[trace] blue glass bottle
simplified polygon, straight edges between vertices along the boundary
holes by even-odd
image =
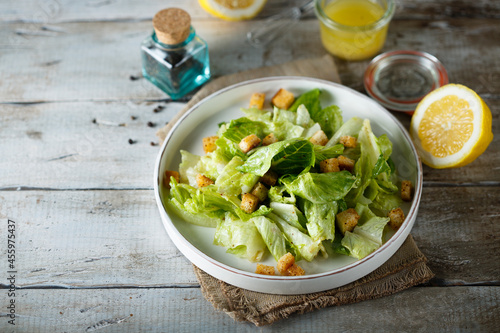
[[[171,8],[158,12],[153,19],[154,32],[144,40],[141,45],[142,67],[143,76],[175,100],[179,99],[203,84],[210,79],[210,72],[208,46],[196,33],[192,26],[189,13],[177,8]]]

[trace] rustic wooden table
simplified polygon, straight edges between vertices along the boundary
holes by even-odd
[[[1,291],[0,332],[213,332],[281,331],[287,332],[356,331],[420,331],[484,332],[497,330],[500,325],[500,167],[499,141],[500,135],[500,3],[492,0],[459,1],[399,0],[396,16],[391,25],[384,50],[409,49],[430,52],[442,61],[452,82],[464,84],[477,91],[491,108],[495,138],[486,152],[470,165],[459,169],[439,170],[424,167],[424,188],[420,210],[412,234],[436,275],[432,282],[384,298],[294,316],[268,327],[256,328],[252,324],[235,322],[225,314],[217,311],[203,298],[191,265],[172,243],[163,228],[153,195],[153,166],[158,150],[155,132],[178,112],[187,100],[174,102],[141,77],[139,44],[152,30],[151,17],[160,9],[173,6],[184,8],[191,14],[196,31],[209,43],[212,71],[215,77],[243,70],[326,54],[320,43],[318,22],[311,14],[289,29],[281,38],[265,49],[252,48],[245,40],[245,33],[268,17],[304,0],[270,0],[257,19],[244,22],[224,22],[203,12],[195,0],[159,1],[120,1],[90,0],[75,2],[60,0],[23,0],[0,5],[0,197]],[[345,85],[363,92],[362,76],[368,62],[346,62],[336,59],[340,76]],[[8,240],[11,230],[15,235],[15,260],[8,261]],[[399,113],[398,118],[408,128],[410,117]],[[10,325],[13,301],[16,326]],[[160,112],[152,112],[159,105],[166,107]]]

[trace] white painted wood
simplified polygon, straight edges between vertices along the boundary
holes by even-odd
[[[197,284],[191,265],[180,253],[170,240],[164,229],[160,219],[152,191],[115,191],[7,191],[0,194],[3,203],[0,212],[2,219],[8,218],[16,222],[16,268],[18,272],[17,287],[62,287],[141,286],[188,286]]]
[[[160,287],[192,286],[197,284],[191,265],[172,243],[163,227],[152,190],[90,190],[86,191],[0,191],[0,218],[15,220],[17,233],[17,283],[19,287],[61,287],[65,288],[86,287],[121,287],[125,286]],[[500,234],[500,226],[496,222],[500,213],[499,197],[500,191],[497,187],[447,188],[445,200],[441,188],[425,187],[420,211],[412,232],[417,244],[427,257],[438,282],[443,284],[498,283],[500,273],[496,256],[484,254],[498,252],[498,243],[490,236]],[[463,219],[468,214],[482,217],[479,219]],[[480,201],[471,202],[469,198],[476,198],[480,196],[484,199]]]
[[[217,20],[204,11],[199,5],[197,0],[140,1],[126,0],[117,1],[107,0],[86,0],[82,1],[60,0],[46,0],[40,1],[23,0],[14,2],[7,1],[0,4],[1,20],[6,21],[17,21],[43,23],[55,23],[73,21],[133,20],[148,20],[159,10],[169,7],[177,7],[188,11],[194,19],[208,19]],[[451,16],[482,17],[497,17],[500,12],[500,5],[497,1],[486,0],[466,1],[458,3],[453,0],[443,0],[438,2],[431,0],[397,0],[398,5],[395,17],[403,19],[411,18],[426,19],[431,15],[436,18]],[[264,18],[278,13],[292,6],[304,4],[308,0],[268,0],[262,11],[256,18]],[[309,17],[314,14],[310,13]]]
[[[70,0],[22,0],[0,2],[0,220],[14,219],[17,224],[17,286],[17,332],[213,332],[282,331],[291,332],[356,331],[403,332],[459,331],[490,332],[499,327],[498,235],[499,197],[499,139],[500,82],[498,72],[499,3],[488,0],[468,1],[402,0],[390,29],[384,50],[407,49],[426,51],[438,57],[448,70],[450,81],[465,84],[478,92],[492,109],[495,139],[484,155],[468,167],[450,170],[424,169],[425,189],[419,216],[412,233],[436,275],[431,286],[416,287],[392,296],[292,317],[272,326],[258,329],[247,323],[235,323],[225,314],[218,312],[202,297],[190,263],[177,251],[163,229],[152,192],[152,170],[158,147],[151,146],[157,129],[183,107],[184,102],[164,103],[165,109],[158,114],[152,111],[166,95],[144,80],[130,81],[130,75],[140,76],[139,42],[151,31],[151,18],[156,11],[167,6],[177,6],[188,10],[193,18],[193,25],[209,45],[214,77],[248,69],[325,54],[319,39],[317,21],[311,14],[265,50],[252,48],[245,41],[246,32],[263,23],[262,19],[302,0],[270,0],[261,14],[254,21],[226,22],[212,17],[199,8],[197,0],[146,1]],[[343,83],[362,92],[362,78],[367,62],[336,61]],[[0,313],[0,332],[12,332],[3,304]],[[1,245],[2,271],[5,267],[6,247]],[[410,118],[400,114],[399,118],[408,127]],[[4,240],[6,228],[3,223],[0,236]],[[1,275],[1,287],[6,287],[5,275]],[[7,290],[2,288],[2,305]],[[148,120],[159,127],[147,127]],[[138,141],[130,146],[128,138]]]
[[[75,101],[160,99],[169,97],[144,79],[133,81],[129,79],[130,75],[141,76],[140,43],[152,29],[150,22],[91,22],[87,23],[67,23],[59,25],[66,32],[62,33],[53,32],[54,36],[27,36],[14,34],[16,30],[23,28],[21,23],[6,24],[0,32],[2,59],[0,63],[0,102]],[[486,42],[500,34],[500,28],[496,20],[457,20],[434,26],[427,24],[424,30],[420,21],[396,21],[392,23],[384,50],[411,49],[426,51],[441,59],[448,71],[451,82],[466,82],[487,98],[500,89],[500,81],[496,79],[490,68],[498,68],[494,57],[484,57],[485,54],[500,54],[500,44]],[[266,49],[257,49],[248,44],[245,37],[250,28],[262,23],[257,21],[243,22],[210,21],[194,21],[197,31],[208,42],[211,61],[211,67],[214,77],[263,66],[277,64],[297,59],[321,56],[326,53],[320,42],[318,21],[307,20],[293,26],[280,38]],[[349,62],[338,61],[340,76],[343,83],[363,92],[362,77],[369,61]]]
[[[65,102],[22,105],[0,104],[0,151],[3,158],[0,161],[0,189],[23,187],[30,188],[77,189],[108,188],[152,188],[153,182],[154,165],[160,146],[151,146],[151,142],[157,143],[156,131],[168,121],[183,107],[184,103],[165,103],[132,100],[108,102]],[[495,171],[500,163],[500,135],[495,135],[493,142],[485,153],[468,167],[448,170],[444,179],[442,171],[425,167],[425,182],[462,183],[483,183],[488,184],[500,182],[500,172],[483,172],[484,168]],[[489,99],[489,104],[494,112],[500,107],[500,100]],[[400,118],[408,129],[410,119],[406,114]],[[166,107],[158,114],[152,111],[159,105]],[[498,133],[500,129],[494,120],[494,134]],[[150,128],[147,122],[152,122],[155,126]],[[137,143],[130,145],[129,138]],[[132,120],[132,115],[138,119]]]
[[[0,149],[3,158],[0,162],[0,188],[25,187],[50,188],[153,188],[154,163],[160,147],[151,146],[151,142],[158,143],[155,132],[183,107],[183,103],[162,103],[139,101],[122,101],[124,102],[45,103],[33,105],[0,105]],[[165,108],[160,112],[155,113],[154,109],[159,105]],[[133,140],[135,144],[129,144],[129,139]],[[147,126],[151,122],[154,127]]]
[[[16,332],[39,332],[41,327],[43,332],[196,332],[329,332],[333,330],[337,332],[390,332],[494,332],[500,323],[500,317],[498,311],[498,300],[500,296],[500,288],[465,287],[455,288],[416,288],[382,298],[344,306],[328,308],[301,315],[293,315],[272,325],[258,328],[248,322],[235,322],[227,315],[214,309],[202,296],[200,289],[142,289],[52,290],[19,290],[16,299],[18,307]],[[10,333],[12,328],[6,322],[3,307],[0,311],[0,331]]]

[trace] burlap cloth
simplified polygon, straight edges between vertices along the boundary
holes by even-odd
[[[233,286],[215,278],[193,265],[196,276],[201,286],[202,294],[217,310],[221,310],[237,321],[248,321],[258,326],[268,325],[294,314],[300,314],[327,307],[353,303],[389,295],[428,281],[434,276],[426,264],[426,258],[420,251],[410,235],[399,249],[387,262],[371,273],[356,281],[341,287],[322,292],[300,295],[276,295],[259,293]],[[323,57],[294,61],[280,65],[255,69],[233,74],[218,78],[210,82],[197,92],[181,111],[163,128],[159,130],[157,134],[161,141],[165,139],[167,133],[179,118],[192,106],[211,93],[235,83],[260,77],[279,76],[303,76],[319,78],[335,82],[340,82],[339,76],[334,61],[329,55]]]

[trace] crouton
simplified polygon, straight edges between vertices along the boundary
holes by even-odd
[[[163,183],[166,188],[170,189],[170,182],[172,176],[178,183],[180,180],[180,176],[179,172],[175,171],[166,170],[164,173]]]
[[[264,183],[258,182],[253,188],[251,192],[250,193],[257,197],[259,200],[259,202],[263,202],[268,196],[269,189],[263,184]]]
[[[389,219],[390,217],[389,226],[395,230],[398,230],[401,226],[404,221],[405,218],[404,213],[402,209],[398,207],[399,208],[392,209],[388,214]]]
[[[250,99],[249,108],[256,108],[262,110],[264,105],[265,98],[265,94],[263,93],[253,93]]]
[[[240,208],[245,212],[249,214],[255,211],[257,208],[259,200],[256,196],[250,193],[245,193],[247,194],[243,194],[241,203]]]
[[[217,147],[216,142],[219,137],[217,136],[209,136],[211,137],[206,137],[202,139],[204,152],[207,153],[215,151]]]
[[[295,100],[295,99],[294,95],[290,92],[284,89],[280,89],[273,97],[271,101],[274,106],[280,109],[286,110],[292,105]]]
[[[196,177],[196,181],[199,188],[208,186],[215,183],[214,182],[212,179],[211,179],[203,175],[199,174],[197,174]]]
[[[348,135],[347,135],[340,137],[339,142],[346,147],[351,148],[355,148],[356,146],[357,141],[356,138]]]
[[[258,263],[257,266],[255,273],[257,274],[270,275],[275,275],[275,270],[273,266],[270,266]]]
[[[336,221],[341,233],[343,234],[347,231],[352,231],[355,227],[357,224],[360,217],[354,208],[350,208],[336,215]]]
[[[295,259],[293,255],[289,252],[288,252],[279,259],[277,264],[277,268],[279,272],[283,275],[286,275],[287,270],[295,263]]]
[[[300,276],[305,275],[305,273],[304,269],[303,269],[295,263],[287,269],[285,275],[290,276]]]
[[[278,179],[278,174],[275,172],[271,170],[269,170],[258,180],[261,182],[269,186],[274,186],[276,183]]]
[[[275,133],[271,133],[265,137],[264,138],[262,141],[262,145],[265,146],[267,146],[274,143],[278,142],[278,140],[274,134]]]
[[[329,158],[331,159],[327,159],[320,162],[320,172],[324,173],[333,172],[338,172],[340,171],[339,167],[339,163],[337,158]]]
[[[313,134],[313,136],[308,140],[311,142],[316,145],[319,145],[324,146],[329,141],[328,138],[324,132],[325,131],[320,130]]]
[[[336,159],[338,159],[339,167],[340,170],[346,170],[352,173],[354,170],[355,161],[347,157],[341,155]]]
[[[402,200],[407,201],[411,201],[412,197],[412,182],[407,180],[401,182],[401,196]]]
[[[254,134],[250,134],[241,140],[239,144],[240,149],[245,153],[256,147],[260,144],[261,140]]]

